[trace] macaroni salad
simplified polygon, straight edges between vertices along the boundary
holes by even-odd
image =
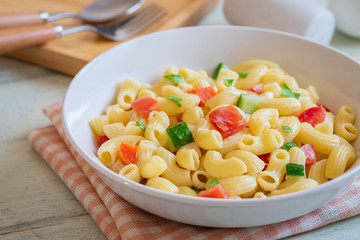
[[[202,70],[197,71],[186,68],[168,67],[155,85],[141,84],[132,79],[124,79],[117,94],[117,103],[106,108],[104,115],[97,117],[90,121],[90,125],[99,140],[98,157],[103,164],[116,173],[130,180],[169,192],[200,197],[223,198],[264,198],[299,191],[317,186],[341,175],[353,165],[358,157],[358,153],[350,143],[358,137],[358,131],[354,124],[355,114],[351,107],[344,105],[335,113],[320,103],[318,94],[314,86],[300,88],[296,79],[283,70],[277,63],[265,60],[247,60],[230,69],[223,63],[219,63],[211,75]]]

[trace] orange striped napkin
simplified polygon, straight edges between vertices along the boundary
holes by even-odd
[[[161,218],[146,212],[125,201],[115,193],[99,178],[91,167],[73,148],[65,135],[61,119],[61,104],[57,103],[43,109],[44,113],[52,122],[54,126],[34,129],[28,133],[27,138],[35,148],[64,182],[82,204],[105,235],[110,239],[208,239],[278,239],[318,228],[327,224],[359,214],[360,210],[360,177],[358,177],[350,187],[339,196],[326,205],[306,215],[280,223],[258,227],[230,229],[209,228],[193,226],[180,223]]]

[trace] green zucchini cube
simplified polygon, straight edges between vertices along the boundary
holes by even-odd
[[[170,138],[173,145],[176,149],[178,148],[194,141],[192,134],[188,126],[185,122],[182,122],[169,128],[166,131]]]
[[[293,163],[288,163],[286,166],[286,175],[289,176],[304,177],[305,175],[305,169],[304,165]]]
[[[250,114],[251,114],[257,110],[261,101],[261,99],[259,96],[252,94],[241,94],[237,103],[237,106],[245,112],[245,113]]]

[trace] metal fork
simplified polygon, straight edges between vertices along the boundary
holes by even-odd
[[[58,33],[62,36],[82,31],[86,31],[88,30],[93,31],[107,38],[115,41],[119,41],[124,40],[134,35],[143,30],[165,15],[166,13],[161,7],[154,3],[151,3],[142,10],[129,19],[119,23],[111,25],[95,25],[97,26],[87,25],[78,26],[67,28],[59,28]]]
[[[127,20],[110,25],[98,25],[94,26],[90,25],[84,25],[68,27],[64,27],[60,25],[51,26],[47,25],[43,25],[27,27],[10,28],[8,29],[0,30],[0,55],[23,47],[31,46],[41,44],[53,39],[63,36],[83,31],[93,31],[111,40],[117,41],[121,41],[131,37],[145,29],[165,15],[166,15],[166,11],[156,4],[152,3],[140,10]]]

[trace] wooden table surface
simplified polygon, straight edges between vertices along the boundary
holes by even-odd
[[[120,42],[110,41],[96,33],[89,31],[73,34],[58,38],[40,46],[30,47],[12,52],[8,54],[12,57],[52,69],[64,73],[71,75],[75,75],[85,64],[101,53],[119,44]],[[155,4],[163,9],[167,13],[162,18],[155,22],[150,26],[132,37],[133,38],[156,31],[160,31],[174,28],[187,26],[196,24],[214,8],[217,4],[219,0],[183,0],[179,1],[159,0],[146,0],[144,5]],[[78,13],[86,6],[96,0],[30,0],[1,0],[0,9],[0,13],[5,12],[24,12],[22,11],[36,12],[40,10],[54,13],[68,11]],[[72,18],[66,18],[54,22],[50,22],[51,25],[55,23],[67,28],[67,27],[86,24],[85,22]]]
[[[8,58],[0,57],[0,197],[0,239],[106,239],[95,223],[77,200],[60,179],[30,145],[25,138],[26,133],[32,128],[50,125],[50,123],[42,113],[41,108],[62,99],[71,80],[71,77],[33,65]],[[360,235],[360,215],[324,227],[310,232],[288,238],[293,239],[358,239]],[[360,40],[351,39],[337,32],[331,45],[360,61]],[[227,24],[222,14],[220,5],[203,20],[199,25],[218,24]]]

